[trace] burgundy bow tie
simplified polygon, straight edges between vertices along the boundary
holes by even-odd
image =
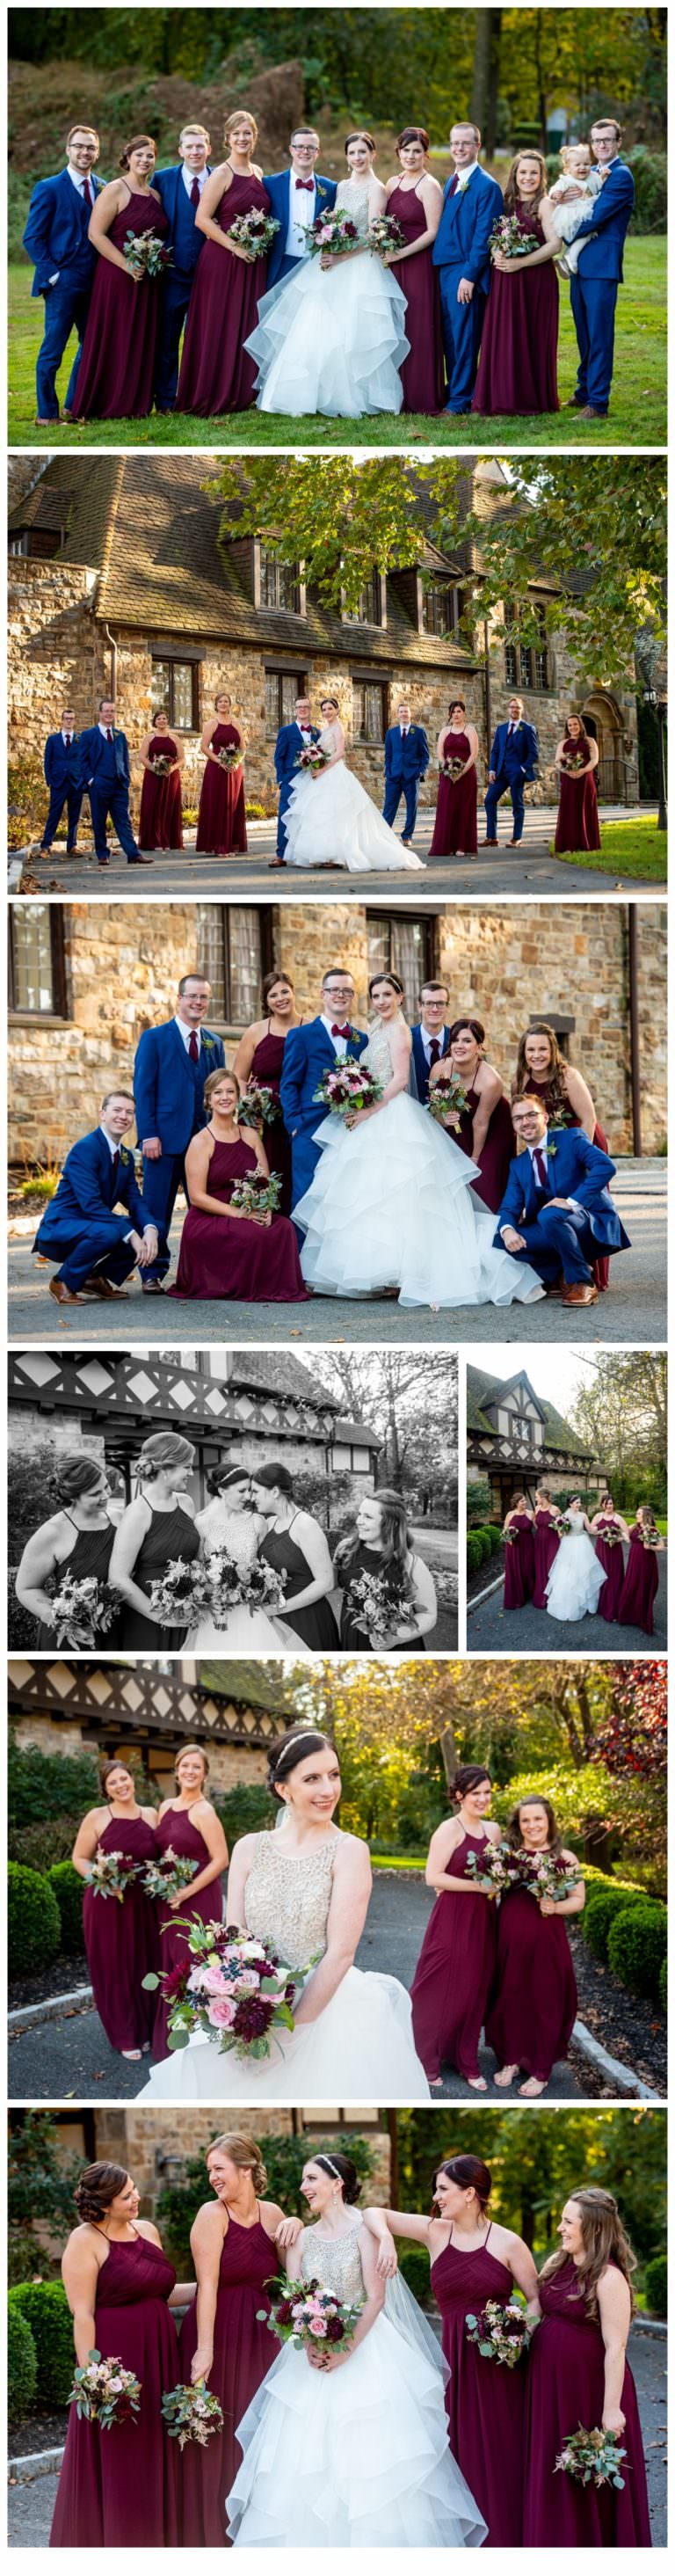
[[[305,181],[296,177],[296,189],[314,193],[314,180]]]
[[[331,1033],[333,1037],[339,1036],[344,1039],[348,1039],[351,1033],[351,1028],[349,1022],[343,1026],[336,1024],[332,1024]]]

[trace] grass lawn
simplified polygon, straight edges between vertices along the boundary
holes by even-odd
[[[254,410],[206,421],[189,415],[135,422],[85,422],[81,428],[61,427],[57,433],[59,445],[228,447],[233,446],[406,447],[412,444],[484,448],[488,438],[500,444],[528,448],[583,444],[587,448],[666,444],[666,242],[661,236],[637,238],[626,243],[626,284],[619,290],[614,385],[611,412],[606,422],[582,423],[564,406],[575,389],[577,354],[568,289],[561,281],[559,376],[561,408],[559,415],[454,419],[383,415],[352,423],[321,418],[292,422],[285,416],[261,415]],[[54,430],[35,430],[35,362],[42,325],[42,304],[30,297],[31,272],[28,263],[9,268],[9,445],[50,448],[54,443]],[[59,382],[61,397],[66,389],[67,369],[64,361]]]
[[[626,880],[664,882],[667,871],[667,834],[658,831],[653,817],[631,816],[624,821],[603,822],[601,813],[600,820],[602,843],[600,851],[572,854],[557,854],[562,865],[567,857],[570,865],[602,872],[615,879],[617,875]],[[552,853],[554,845],[552,840],[548,847]]]

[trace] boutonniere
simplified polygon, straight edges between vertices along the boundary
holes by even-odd
[[[557,1145],[554,1139],[547,1143],[546,1149],[547,1159],[552,1159],[555,1155],[557,1151]]]
[[[207,1052],[212,1051],[214,1043],[213,1038],[202,1033],[202,1051]]]
[[[120,1150],[120,1163],[123,1165],[129,1165],[132,1161],[132,1157],[129,1151],[122,1147]]]

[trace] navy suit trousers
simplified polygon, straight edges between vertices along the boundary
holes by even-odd
[[[72,786],[61,788],[51,787],[48,815],[42,835],[41,846],[44,850],[50,849],[65,805],[67,809],[67,849],[71,850],[77,839],[77,829],[85,790]]]
[[[70,1232],[64,1228],[63,1241],[46,1252],[46,1257],[60,1259],[60,1267],[55,1274],[74,1295],[80,1292],[89,1273],[96,1267],[114,1285],[121,1285],[135,1267],[136,1257],[132,1245],[117,1238],[111,1243],[110,1230],[102,1223],[98,1226],[83,1216],[80,1225]]]
[[[554,1282],[561,1273],[567,1285],[592,1284],[591,1265],[599,1250],[585,1211],[564,1210],[544,1203],[535,1222],[518,1226],[516,1230],[523,1236],[526,1249],[513,1257],[523,1260],[527,1259],[546,1283]]]
[[[485,293],[475,285],[470,303],[460,304],[457,299],[457,289],[463,271],[461,266],[441,266],[438,271],[440,287],[442,328],[448,389],[446,409],[454,413],[469,412],[476,379],[484,314],[487,298]]]
[[[178,1188],[182,1186],[189,1204],[184,1155],[173,1155],[164,1149],[159,1159],[143,1158],[143,1173],[142,1194],[144,1207],[158,1228],[160,1243],[156,1262],[143,1270],[143,1282],[163,1279],[170,1266],[168,1240]]]
[[[511,773],[501,768],[493,784],[488,786],[485,797],[485,808],[488,840],[497,839],[497,810],[499,802],[506,794],[510,794],[513,814],[513,838],[517,841],[521,840],[524,823],[524,784],[522,773]]]
[[[615,314],[618,282],[613,279],[584,279],[581,268],[571,280],[571,302],[579,353],[579,364],[574,398],[580,407],[587,404],[603,415],[608,411],[613,370]]]
[[[36,366],[36,396],[38,418],[58,420],[59,415],[56,377],[73,328],[77,332],[78,346],[71,370],[63,408],[72,408],[92,288],[91,276],[84,284],[77,271],[70,273],[66,271],[44,297],[45,328]]]
[[[188,311],[194,276],[169,271],[161,285],[154,395],[156,407],[160,410],[169,410],[174,406],[177,392],[179,368],[179,354],[181,335]]]
[[[393,826],[402,795],[405,799],[405,837],[410,840],[414,832],[417,817],[419,786],[419,779],[412,777],[404,778],[400,775],[396,778],[388,778],[385,782],[385,795],[383,811],[384,818],[389,827]]]
[[[106,785],[102,787],[93,782],[89,792],[95,847],[97,858],[107,855],[106,824],[109,816],[128,860],[138,856],[138,845],[134,837],[129,810],[129,790],[120,782],[114,789]]]

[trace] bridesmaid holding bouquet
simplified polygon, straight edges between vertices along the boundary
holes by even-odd
[[[90,1810],[81,1823],[72,1854],[72,1866],[85,1883],[82,1926],[96,2009],[111,2046],[126,2058],[136,2062],[149,2049],[154,2015],[153,1998],[142,1990],[144,1974],[161,1966],[159,1940],[153,1904],[144,1887],[141,1875],[143,1864],[156,1857],[155,1835],[156,1809],[138,1806],[132,1774],[122,1762],[113,1759],[102,1766],[99,1783],[106,1805]],[[139,1873],[116,1893],[99,1894],[92,1868],[101,1854],[118,1857],[122,1874],[132,1870]]]
[[[636,2264],[612,2194],[597,2185],[587,2185],[572,2193],[563,2210],[558,2231],[561,2247],[544,2265],[537,2287],[540,2320],[533,2338],[528,2371],[526,2430],[526,2468],[523,2546],[534,2549],[626,2549],[651,2547],[645,2463],[635,2384],[625,2354],[634,2303],[631,2279]],[[621,2465],[622,2486],[581,2482],[556,2465],[568,2439],[580,2429],[612,2433],[626,2453]]]
[[[460,1765],[453,1786],[458,1815],[438,1828],[430,1842],[425,1881],[436,1890],[437,1900],[426,1931],[411,1990],[414,2042],[432,2090],[441,2088],[443,2062],[456,2068],[473,2091],[487,2090],[478,2062],[479,2043],[494,1975],[496,1948],[495,1906],[489,1893],[477,1886],[471,1863],[481,1871],[500,1838],[500,1828],[487,1820],[492,1794],[490,1775],[481,1765]]]
[[[546,164],[542,153],[527,149],[514,158],[504,192],[504,217],[517,226],[519,234],[532,237],[532,250],[509,255],[503,247],[493,251],[493,273],[484,322],[477,379],[472,410],[484,416],[520,416],[557,412],[560,407],[557,386],[557,350],[559,307],[558,277],[552,262],[561,249],[547,192]]]
[[[175,1797],[162,1803],[156,1830],[156,1854],[170,1873],[172,1857],[193,1862],[193,1875],[188,1883],[158,1902],[160,1964],[162,1971],[183,1969],[187,1958],[185,1922],[221,1922],[223,1911],[223,1877],[228,1865],[228,1848],[220,1820],[205,1790],[209,1770],[208,1757],[198,1745],[189,1744],[177,1755],[175,1765]],[[168,2056],[168,2001],[162,1989],[154,1999],[153,2057],[160,2061]]]
[[[290,1029],[302,1025],[302,1016],[296,1007],[293,979],[286,973],[272,968],[263,978],[262,991],[263,1008],[267,1016],[254,1022],[243,1032],[234,1060],[233,1071],[245,1094],[250,1083],[270,1091],[276,1112],[262,1127],[262,1140],[269,1172],[278,1172],[282,1185],[280,1213],[290,1217],[292,1201],[292,1169],[291,1140],[286,1129],[280,1107],[280,1088],[286,1038]]]
[[[254,401],[257,369],[244,344],[257,324],[258,306],[266,286],[266,261],[234,236],[233,226],[250,214],[271,215],[270,199],[251,158],[257,139],[257,123],[250,113],[238,108],[227,120],[223,134],[227,158],[208,176],[195,218],[196,228],[208,237],[197,263],[187,319],[175,409],[207,417],[249,408]]]
[[[658,1588],[659,1577],[657,1560],[658,1554],[664,1552],[664,1544],[658,1532],[654,1515],[649,1506],[639,1506],[634,1524],[628,1529],[629,1553],[617,1614],[618,1624],[636,1626],[649,1636],[654,1634],[654,1604]]]
[[[156,2226],[138,2217],[139,2195],[130,2175],[114,2163],[98,2162],[84,2168],[74,2195],[80,2222],[71,2234],[62,2262],[63,2281],[74,2321],[75,2361],[84,2368],[93,2350],[134,2375],[140,2384],[138,2412],[120,2412],[109,2432],[71,2406],[50,2541],[53,2549],[157,2550],[179,2546],[179,2454],[162,2418],[162,2398],[180,2383],[179,2350],[170,2304],[183,2305],[190,2292],[176,2284],[175,2270],[164,2255]]]
[[[623,1543],[630,1544],[630,1534],[626,1521],[615,1509],[612,1495],[606,1493],[590,1526],[598,1558],[605,1571],[606,1579],[598,1600],[598,1614],[611,1623],[619,1620],[619,1607],[624,1581]]]
[[[486,2040],[498,2059],[495,2086],[506,2090],[520,2068],[527,2078],[520,2088],[521,2097],[536,2097],[545,2090],[555,2065],[566,2059],[577,2008],[577,1988],[564,1918],[582,1913],[585,1900],[584,1882],[576,1857],[561,1845],[553,1806],[535,1793],[521,1801],[511,1817],[507,1838],[512,1850],[535,1863],[540,1855],[553,1865],[549,1873],[552,1885],[557,1864],[561,1882],[560,1895],[549,1892],[543,1876],[541,1893],[517,1883],[503,1894],[499,1907],[495,1985],[486,2023]]]
[[[534,1527],[534,1587],[532,1597],[534,1608],[545,1611],[547,1607],[546,1588],[548,1577],[558,1551],[560,1540],[558,1524],[559,1518],[547,1489],[537,1487],[535,1494]]]
[[[465,702],[460,698],[449,705],[447,727],[441,728],[435,752],[440,772],[433,834],[429,855],[442,857],[477,854],[477,763],[479,747],[478,734],[473,724],[465,722]]]
[[[566,722],[565,734],[556,748],[555,763],[560,775],[560,792],[554,846],[558,853],[583,852],[600,848],[601,841],[598,812],[596,773],[599,761],[598,742],[587,736],[578,715],[570,714]]]
[[[225,2505],[243,2456],[235,2433],[280,2348],[260,2312],[270,2313],[266,2284],[284,2268],[275,2248],[278,2229],[284,2224],[286,2244],[302,2232],[300,2219],[285,2221],[281,2207],[263,2197],[268,2182],[260,2148],[252,2138],[235,2132],[218,2137],[205,2154],[208,2179],[214,2198],[200,2207],[190,2237],[197,2287],[180,2332],[181,2373],[186,2384],[204,2378],[223,2409],[223,2426],[203,2450],[190,2444],[182,2457],[183,2547],[230,2547]]]
[[[534,1515],[523,1493],[516,1493],[503,1525],[506,1552],[505,1560],[503,1605],[506,1612],[521,1609],[533,1599],[535,1580]]]
[[[143,775],[139,823],[139,844],[143,851],[182,850],[183,842],[181,775],[185,757],[184,747],[178,744],[170,733],[166,709],[160,708],[155,716],[154,728],[142,741],[140,747]]]
[[[169,226],[161,199],[152,186],[156,157],[155,141],[144,135],[134,137],[119,157],[120,178],[107,184],[96,199],[89,226],[89,239],[99,253],[72,410],[72,419],[147,418],[152,408],[159,306],[159,281],[170,257],[164,240]],[[126,247],[131,235],[138,247]]]
[[[443,201],[442,189],[428,167],[429,135],[421,126],[407,126],[397,138],[396,150],[401,172],[386,183],[386,212],[398,225],[405,238],[405,248],[383,253],[384,266],[390,268],[406,299],[405,327],[411,351],[400,367],[404,412],[431,415],[443,410],[445,397],[439,278],[432,264],[431,248],[438,229]]]
[[[201,789],[196,842],[197,851],[228,857],[245,852],[247,847],[243,760],[243,737],[231,718],[231,697],[222,691],[215,701],[215,716],[208,720],[203,730],[200,748],[207,760]]]

